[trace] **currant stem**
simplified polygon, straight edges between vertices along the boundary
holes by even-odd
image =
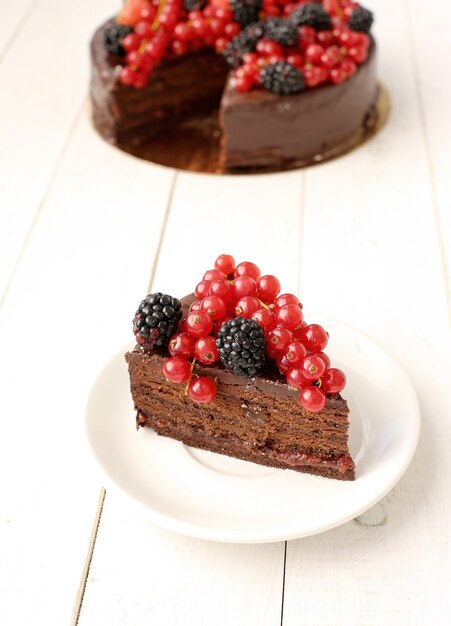
[[[193,358],[190,368],[190,374],[189,378],[186,383],[185,388],[184,395],[188,397],[188,393],[189,385],[193,376],[193,371],[196,360],[197,359]]]

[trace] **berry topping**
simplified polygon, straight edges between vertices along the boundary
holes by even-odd
[[[309,26],[318,31],[323,30],[330,30],[332,27],[331,18],[328,12],[323,7],[321,4],[314,2],[303,4],[295,9],[290,16],[290,20],[297,26]]]
[[[253,377],[263,366],[265,362],[266,348],[266,339],[263,330],[256,321],[247,319],[242,317],[237,317],[228,322],[223,324],[218,334],[216,343],[222,363],[233,373],[238,376]]]
[[[171,337],[168,346],[168,350],[171,356],[180,356],[186,359],[192,358],[193,354],[194,344],[194,338],[186,332],[181,332]]]
[[[219,359],[219,355],[218,350],[216,344],[215,338],[210,336],[198,338],[194,345],[194,357],[201,362],[205,364],[210,365],[214,363]]]
[[[163,373],[167,380],[174,383],[179,384],[185,382],[189,380],[191,374],[191,370],[190,365],[183,357],[175,356],[166,360],[163,366]]]
[[[276,298],[280,291],[280,282],[275,276],[271,275],[265,275],[260,278],[257,285],[258,289],[258,296],[263,302],[267,303],[271,302]]]
[[[208,296],[203,299],[201,305],[201,311],[205,311],[211,318],[214,321],[223,319],[226,314],[226,304],[220,297],[212,295],[214,296]]]
[[[271,17],[266,19],[265,24],[265,34],[269,39],[278,43],[285,47],[290,46],[294,46],[298,43],[299,37],[298,31],[296,25],[288,20],[276,17]]]
[[[257,282],[260,278],[261,274],[260,270],[257,265],[251,262],[242,262],[236,266],[234,274],[235,278],[239,276],[248,276],[252,278]]]
[[[208,335],[211,331],[213,327],[213,323],[212,319],[208,313],[202,310],[194,311],[188,314],[185,321],[185,326],[186,330],[192,337],[199,338]]]
[[[346,384],[346,377],[344,373],[339,369],[335,368],[329,368],[322,378],[322,388],[325,393],[330,393],[334,394],[339,393],[343,390]]]
[[[304,80],[302,75],[298,69],[283,60],[264,66],[260,73],[260,80],[262,85],[267,89],[279,95],[285,95],[297,93],[304,89]]]
[[[146,350],[152,350],[155,348],[166,348],[171,337],[176,331],[182,314],[180,301],[176,298],[159,292],[158,293],[150,294],[141,302],[133,320],[133,331],[135,335],[137,343]]]
[[[278,323],[282,325],[292,331],[297,331],[302,328],[303,316],[302,309],[298,305],[294,304],[288,304],[278,309],[276,315]]]
[[[363,7],[356,7],[353,11],[349,19],[348,24],[351,30],[368,34],[374,21],[372,12],[368,10]]]
[[[255,49],[258,42],[264,35],[264,22],[256,22],[244,28],[237,36],[235,36],[225,48],[223,52],[224,57],[229,65],[236,68],[241,64],[244,55],[251,52]]]
[[[302,389],[300,393],[300,401],[303,407],[309,411],[313,412],[317,412],[321,411],[324,407],[326,403],[326,396],[324,392],[320,389],[314,386],[310,385]]]
[[[189,382],[188,389],[188,395],[192,401],[201,404],[211,403],[216,398],[216,386],[213,380],[207,377],[197,377],[199,378],[194,378]]]
[[[328,344],[328,333],[318,324],[307,324],[303,318],[303,307],[296,295],[289,293],[280,293],[280,282],[273,274],[262,275],[258,266],[248,261],[237,264],[231,255],[221,255],[216,259],[214,269],[206,271],[195,289],[196,299],[191,301],[187,315],[182,319],[181,303],[175,298],[159,293],[149,295],[141,304],[135,315],[133,327],[137,342],[145,349],[166,348],[170,356],[163,364],[163,374],[169,382],[185,385],[185,396],[198,403],[210,403],[216,398],[216,384],[208,375],[208,368],[212,366],[221,367],[218,361],[236,376],[253,377],[266,366],[266,374],[271,378],[278,369],[281,379],[276,378],[277,383],[284,381],[291,387],[298,390],[300,403],[307,411],[319,411],[324,408],[327,397],[339,394],[346,385],[346,377],[341,370],[331,367],[331,361],[323,351]],[[352,45],[361,45],[363,35],[348,31]]]
[[[308,351],[315,352],[324,350],[328,342],[328,337],[327,333],[322,326],[315,324],[310,324],[301,329],[299,333],[299,338]]]
[[[128,35],[133,32],[133,28],[129,26],[125,25],[114,24],[106,29],[103,34],[103,39],[104,47],[109,53],[123,56],[126,54],[126,50],[121,45],[122,40]]]
[[[215,264],[215,268],[219,270],[226,276],[233,274],[235,267],[235,260],[231,255],[223,254],[216,259]]]
[[[262,0],[230,0],[230,5],[232,9],[234,21],[243,26],[247,26],[256,22],[259,18],[259,14],[262,4]]]

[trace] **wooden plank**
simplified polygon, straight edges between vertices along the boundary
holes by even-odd
[[[96,25],[112,10],[107,0],[101,0],[94,5],[86,0],[74,4],[68,17],[67,7],[56,0],[41,0],[17,32],[0,67],[0,84],[9,88],[3,88],[0,106],[0,299],[3,294],[37,212],[41,206],[58,166],[59,159],[66,149],[77,118],[81,113],[88,85],[87,47],[90,35]],[[10,15],[16,3],[11,2],[7,10]]]
[[[10,49],[15,39],[19,34],[36,5],[35,0],[16,0],[13,2],[4,3],[2,7],[2,19],[0,22],[0,64]]]
[[[2,381],[0,435],[0,474],[3,478],[0,506],[0,623],[13,625],[29,623],[68,624],[85,562],[101,486],[95,477],[85,442],[83,424],[85,402],[98,372],[112,355],[131,339],[131,317],[147,285],[149,269],[154,262],[172,184],[174,173],[139,162],[111,148],[96,136],[84,115],[75,132],[50,190],[1,311],[0,336]]]
[[[449,113],[451,106],[451,88],[448,80],[444,78],[446,74],[446,60],[451,56],[451,42],[447,25],[451,20],[451,4],[445,0],[434,3],[434,9],[419,0],[405,0],[406,19],[409,23],[411,54],[416,83],[417,99],[428,159],[430,180],[437,226],[438,239],[443,259],[448,296],[449,315],[451,321],[451,162],[449,158],[449,142],[451,135],[451,125]]]
[[[209,625],[251,624],[272,625],[280,623],[284,560],[284,544],[239,546],[200,541],[168,534],[137,520],[135,514],[125,510],[118,516],[119,503],[114,495],[107,494],[106,501],[79,620],[81,626],[105,620],[110,624],[133,625],[149,620],[162,625],[202,624]],[[299,172],[265,177],[221,177],[179,174],[152,288],[181,296],[190,292],[206,270],[212,267],[216,256],[223,252],[235,254],[237,260],[252,260],[260,265],[263,272],[284,276],[284,288],[291,289],[297,284],[299,272],[299,241],[302,229],[302,176]],[[122,536],[121,550],[110,550],[116,536]],[[135,571],[135,575],[124,577],[123,572]],[[139,575],[135,564],[139,553]]]
[[[449,404],[445,397],[451,365],[445,287],[427,153],[416,92],[407,21],[403,5],[383,0],[373,4],[377,10],[377,34],[380,47],[380,76],[391,94],[393,109],[387,128],[364,148],[336,162],[307,171],[301,287],[303,299],[312,307],[349,322],[376,340],[403,365],[417,388],[422,413],[423,429],[417,454],[405,477],[384,500],[358,519],[328,533],[288,543],[283,626],[333,626],[367,624],[374,626],[440,624],[448,623],[451,609],[448,590],[450,576],[449,539],[450,510],[448,478],[451,464],[447,448],[451,427],[447,416]]]
[[[105,504],[78,624],[82,626],[100,623],[118,626],[154,623],[160,626],[183,626],[195,624],[200,626],[242,624],[258,624],[262,626],[272,626],[280,624],[282,592],[284,543],[239,545],[210,542],[184,537],[152,526],[140,517],[130,514],[120,498],[108,492]]]

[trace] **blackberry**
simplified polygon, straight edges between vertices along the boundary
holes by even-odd
[[[303,76],[297,68],[285,61],[279,61],[267,65],[263,67],[260,73],[260,82],[268,90],[280,95],[287,95],[297,93],[304,89],[305,85]]]
[[[278,43],[283,47],[294,46],[298,43],[299,37],[297,27],[291,22],[289,20],[276,17],[271,17],[266,19],[265,24],[265,33],[268,38]]]
[[[207,0],[184,0],[183,3],[184,9],[188,12],[194,11],[201,10],[204,8],[207,3]]]
[[[230,0],[230,5],[233,13],[234,21],[241,25],[243,27],[247,26],[259,20],[259,15],[262,5],[262,0]]]
[[[290,14],[289,20],[297,26],[308,26],[312,27],[316,30],[330,30],[332,26],[331,18],[328,12],[324,9],[322,5],[314,2],[309,2],[298,7]]]
[[[263,328],[255,321],[241,317],[237,317],[223,324],[217,336],[216,343],[222,363],[233,373],[238,376],[249,377],[253,377],[263,366],[265,362],[266,352],[266,340]]]
[[[181,302],[176,298],[158,292],[149,295],[141,302],[133,320],[133,331],[135,335],[137,343],[145,349],[150,351],[156,348],[163,348],[167,347],[170,337],[177,331],[179,322],[182,315]]]
[[[265,34],[264,22],[260,21],[248,26],[230,41],[224,50],[223,54],[225,59],[232,67],[236,68],[241,64],[243,55],[254,50],[258,42]]]
[[[349,19],[348,24],[351,30],[368,34],[370,30],[373,23],[373,16],[372,12],[362,7],[356,7],[352,13]]]
[[[104,47],[109,53],[117,55],[124,56],[126,51],[121,47],[121,42],[127,34],[133,32],[133,28],[124,25],[114,24],[113,26],[109,27],[104,31],[103,36],[103,41]]]

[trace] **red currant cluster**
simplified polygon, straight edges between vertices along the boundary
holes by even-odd
[[[191,11],[186,16],[186,18],[177,25],[174,32],[174,39],[171,45],[171,52],[178,56],[206,47],[214,47],[217,53],[222,53],[227,45],[241,30],[240,25],[233,21],[233,14],[226,1],[223,6],[210,3],[202,10]]]
[[[230,42],[242,31],[241,27],[234,19],[234,14],[229,0],[209,0],[204,8],[188,12],[184,10],[182,0],[126,0],[117,20],[119,24],[134,27],[134,32],[127,34],[120,43],[126,54],[124,67],[120,70],[119,79],[121,83],[139,88],[144,88],[153,69],[163,57],[178,56],[207,47],[213,47],[217,53],[222,53]],[[367,57],[370,39],[365,33],[352,31],[348,26],[347,21],[352,12],[359,4],[351,0],[323,0],[324,9],[331,15],[332,30],[316,30],[309,26],[299,26],[299,43],[292,47],[286,47],[266,37],[259,41],[255,51],[244,55],[242,65],[233,72],[237,91],[244,92],[260,85],[260,73],[265,64],[286,61],[302,73],[306,86],[312,88],[327,82],[338,84],[351,77]],[[308,1],[306,0],[263,0],[260,16],[262,20],[271,17],[289,18],[293,11]]]
[[[308,87],[312,88],[327,82],[336,84],[341,83],[355,74],[358,66],[366,60],[370,43],[368,35],[350,30],[345,23],[334,26],[333,31],[317,31],[309,26],[299,26],[299,44],[295,47],[283,47],[278,43],[267,38],[261,39],[257,44],[255,52],[244,54],[243,59],[243,64],[234,71],[235,86],[238,91],[245,92],[260,84],[260,73],[265,64],[286,61],[301,72]]]
[[[182,7],[182,0],[127,0],[116,21],[120,24],[134,27],[134,32],[127,34],[121,42],[122,47],[126,53],[125,60],[126,65],[121,69],[119,76],[120,82],[125,85],[131,85],[137,88],[144,88],[147,84],[149,76],[153,69],[165,55],[170,45],[174,30],[179,19]]]
[[[192,373],[196,360],[205,365],[214,365],[220,358],[215,339],[222,325],[237,316],[254,320],[263,328],[267,341],[267,356],[275,361],[281,374],[285,376],[288,384],[300,391],[300,401],[303,407],[312,412],[322,411],[326,402],[326,394],[337,394],[344,388],[346,381],[344,373],[340,369],[330,367],[330,360],[324,352],[329,337],[326,332],[319,324],[307,324],[303,318],[302,306],[297,297],[289,293],[280,295],[280,281],[273,275],[261,275],[259,268],[252,262],[243,262],[236,265],[232,255],[220,255],[215,262],[215,268],[206,272],[195,290],[196,300],[192,303],[188,314],[182,321],[178,332],[169,341],[168,349],[171,357],[166,360],[163,369],[165,377],[172,383],[186,383],[186,392],[192,400],[198,403],[210,403],[217,395],[214,381],[207,377],[197,377]]]

